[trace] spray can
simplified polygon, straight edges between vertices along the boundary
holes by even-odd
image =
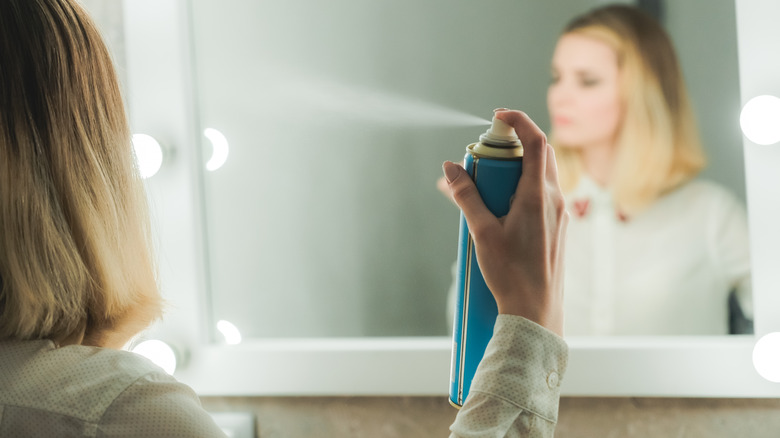
[[[471,382],[491,337],[498,312],[496,302],[486,284],[477,261],[475,247],[465,219],[461,212],[456,277],[456,292],[449,400],[453,406],[460,408],[468,395]],[[468,145],[464,166],[471,177],[488,209],[499,218],[507,214],[522,171],[523,148],[513,128],[494,117],[491,127],[479,137],[479,142]]]

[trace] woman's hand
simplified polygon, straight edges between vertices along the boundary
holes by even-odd
[[[565,210],[564,200],[558,181],[557,168],[554,153],[544,134],[525,113],[507,110],[497,112],[496,117],[514,127],[524,147],[523,171],[509,212],[505,217],[497,218],[487,209],[470,177],[463,167],[451,162],[444,162],[443,169],[455,202],[463,212],[474,241],[478,261],[487,285],[496,299],[499,313],[519,315],[539,324],[562,336],[563,332],[563,251],[568,214]]]
[[[449,187],[449,183],[445,177],[441,177],[437,180],[436,185],[437,189],[452,202],[455,203],[452,193],[451,189]]]

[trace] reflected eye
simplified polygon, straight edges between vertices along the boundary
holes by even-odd
[[[594,78],[581,78],[580,80],[580,84],[584,87],[591,87],[599,84],[601,80]]]

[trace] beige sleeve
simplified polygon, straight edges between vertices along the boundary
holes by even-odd
[[[467,399],[451,427],[451,437],[552,437],[557,423],[561,381],[567,365],[568,348],[564,340],[552,332],[522,317],[509,315],[498,315],[493,336],[487,347],[485,355],[478,368]]]

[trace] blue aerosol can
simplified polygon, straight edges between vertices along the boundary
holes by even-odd
[[[486,284],[477,261],[475,246],[464,217],[461,212],[456,277],[456,293],[453,335],[453,344],[449,398],[452,405],[460,408],[468,396],[470,385],[491,337],[498,312],[496,302]],[[513,128],[494,117],[491,127],[479,137],[479,142],[467,145],[464,166],[471,177],[488,209],[497,217],[506,216],[517,187],[522,169],[523,148]]]

